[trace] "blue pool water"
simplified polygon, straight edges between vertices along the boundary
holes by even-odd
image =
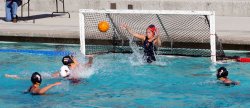
[[[94,65],[81,76],[83,79],[80,84],[72,84],[65,80],[58,78],[51,78],[50,74],[59,70],[62,65],[61,60],[65,52],[66,55],[69,51],[75,53],[79,61],[86,62],[87,60],[80,54],[78,45],[43,44],[41,43],[13,43],[1,42],[0,49],[1,58],[0,73],[0,107],[7,108],[24,108],[29,107],[50,108],[81,108],[86,107],[90,108],[103,107],[125,108],[129,107],[144,108],[150,108],[154,107],[159,108],[216,108],[220,107],[239,108],[246,108],[250,107],[250,63],[226,63],[212,64],[209,58],[195,57],[197,58],[189,57],[157,56],[159,61],[153,64],[142,64],[130,59],[131,54],[112,54],[96,55],[94,59]],[[31,85],[30,76],[35,71],[41,73],[43,77],[42,87],[58,81],[62,81],[62,85],[53,88],[47,92],[47,95],[41,96],[35,96],[22,93]],[[215,70],[221,66],[225,66],[229,71],[229,78],[242,83],[238,86],[232,86],[228,87],[217,83],[215,76]],[[3,74],[16,74],[22,77],[22,79],[13,79],[5,78]],[[249,56],[244,52],[235,52],[229,51],[228,55],[234,55]],[[42,51],[49,51],[62,52],[59,54],[49,54]],[[25,50],[15,52],[10,50]]]

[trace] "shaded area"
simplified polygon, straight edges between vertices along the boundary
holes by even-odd
[[[244,44],[223,44],[223,49],[226,50],[250,50],[250,45]]]
[[[1,20],[5,21],[5,17],[0,17],[0,21]]]
[[[39,19],[43,19],[53,17],[66,15],[64,14],[54,14],[52,17],[52,14],[37,14],[39,15],[34,15],[30,16],[20,17],[18,15],[18,21],[21,21],[19,20],[24,21],[28,21],[33,20],[33,24],[35,21],[35,20]],[[0,17],[0,21],[1,20],[5,21],[5,17]]]
[[[51,17],[61,16],[65,14],[55,14],[52,16],[52,14],[38,14],[40,15],[35,15],[23,17],[19,17],[18,21],[19,20],[24,20],[25,21],[29,20],[33,20],[34,23],[34,20],[38,19],[42,19]]]
[[[44,37],[33,37],[17,36],[0,36],[0,41],[6,41],[21,42],[36,42],[51,43],[58,43],[73,44],[79,44],[80,42],[80,40],[76,38],[60,38]]]

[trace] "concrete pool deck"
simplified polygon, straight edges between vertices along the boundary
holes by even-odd
[[[47,42],[55,40],[63,42],[66,38],[69,40],[68,43],[79,43],[79,18],[78,13],[70,13],[72,18],[68,18],[67,14],[63,15],[59,15],[51,18],[51,12],[32,12],[32,16],[35,20],[30,19],[18,22],[18,23],[7,22],[3,21],[5,12],[1,11],[0,14],[0,41],[13,41],[17,40],[22,41],[27,41],[27,37],[32,38],[35,43],[40,41]],[[216,31],[223,44],[224,49],[229,49],[233,46],[236,47],[231,49],[250,49],[250,17],[240,17],[220,16],[216,16]]]

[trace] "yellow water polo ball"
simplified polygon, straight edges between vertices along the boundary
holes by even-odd
[[[109,23],[106,21],[100,21],[98,24],[98,28],[100,32],[105,32],[109,30]]]

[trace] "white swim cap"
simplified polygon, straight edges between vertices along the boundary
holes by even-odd
[[[61,68],[60,72],[60,76],[63,77],[68,77],[70,75],[70,71],[68,67],[69,66],[63,65]]]

